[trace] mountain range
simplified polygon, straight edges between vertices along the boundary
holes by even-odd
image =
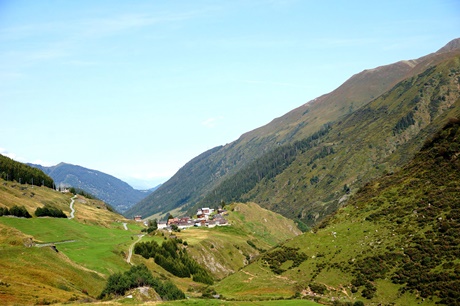
[[[263,254],[255,262],[223,280],[215,286],[215,290],[228,298],[249,299],[256,297],[260,299],[276,296],[296,296],[300,298],[312,299],[328,305],[350,305],[360,300],[362,305],[460,305],[460,265],[458,261],[460,254],[460,188],[460,119],[451,118],[441,129],[426,141],[412,159],[399,170],[370,181],[364,186],[343,206],[312,229]]]
[[[412,157],[421,147],[425,139],[437,131],[449,117],[455,117],[459,111],[460,39],[455,39],[439,50],[417,59],[403,61],[363,71],[353,76],[335,90],[303,105],[259,128],[242,135],[238,140],[224,146],[216,147],[203,153],[190,161],[156,191],[125,212],[125,216],[165,214],[174,209],[184,214],[190,213],[198,206],[218,206],[221,202],[252,201],[295,220],[305,229],[312,226],[344,204],[353,193],[373,178],[395,171]]]
[[[143,223],[124,218],[99,200],[54,190],[52,184],[67,184],[97,196],[122,197],[131,190],[129,185],[102,172],[64,163],[51,167],[24,165],[0,155],[0,267],[0,304],[11,305],[96,302],[96,298],[109,287],[115,290],[102,303],[126,303],[159,302],[160,287],[138,287],[149,274],[178,288],[186,294],[187,300],[166,303],[170,305],[196,304],[201,305],[265,303],[295,305],[403,305],[460,305],[460,90],[460,39],[456,39],[436,52],[415,60],[404,61],[362,72],[352,77],[339,88],[304,105],[260,128],[243,135],[235,142],[209,150],[190,161],[171,179],[127,211],[124,215],[135,214],[191,214],[199,206],[221,206],[230,226],[200,226],[172,232],[158,230],[150,233]],[[179,267],[178,258],[183,266],[175,272],[189,272],[194,260],[212,275],[210,282],[201,282],[190,274],[173,273],[171,267]],[[68,218],[37,217],[38,208],[46,207],[62,211]],[[170,251],[168,256],[148,251],[160,244]],[[118,292],[118,287],[129,281],[134,285],[129,292]],[[20,209],[30,213],[29,218],[17,218]],[[124,277],[137,269],[148,273]],[[136,245],[139,241],[144,252],[136,254]],[[305,232],[300,232],[293,221]]]
[[[84,191],[111,205],[115,209],[119,212],[122,213],[154,191],[157,187],[146,190],[137,190],[133,188],[125,182],[115,177],[105,173],[80,166],[66,163],[60,163],[57,165],[49,167],[33,164],[28,164],[41,170],[52,178],[57,186],[73,187]]]

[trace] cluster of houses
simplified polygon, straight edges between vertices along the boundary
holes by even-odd
[[[156,222],[159,230],[163,229],[167,230],[172,228],[174,226],[181,230],[192,227],[207,227],[211,228],[217,226],[225,226],[229,225],[228,221],[224,217],[227,213],[227,211],[220,208],[216,210],[209,208],[201,208],[197,210],[196,218],[185,217],[177,218],[170,218],[166,221],[162,221]],[[135,219],[137,221],[141,221],[141,216],[136,216]]]

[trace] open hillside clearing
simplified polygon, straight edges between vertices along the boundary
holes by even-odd
[[[106,279],[110,274],[128,269],[125,257],[133,240],[133,236],[139,233],[142,227],[109,210],[103,202],[56,191],[50,188],[0,181],[0,205],[10,208],[16,205],[24,206],[32,215],[38,207],[48,205],[60,209],[70,216],[74,211],[74,219],[45,217],[28,219],[6,216],[0,217],[0,304],[42,304],[87,299],[98,295],[103,288]]]

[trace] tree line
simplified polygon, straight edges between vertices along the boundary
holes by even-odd
[[[18,206],[16,205],[9,209],[6,207],[0,207],[0,216],[13,216],[25,218],[33,218],[24,206]],[[40,207],[36,209],[35,214],[38,217],[43,217],[47,216],[57,218],[67,218],[67,215],[60,209],[47,205],[43,206],[45,207]]]
[[[229,202],[242,201],[242,196],[254,188],[260,182],[264,179],[268,180],[273,178],[284,171],[297,157],[297,156],[318,145],[321,138],[328,134],[332,127],[332,123],[324,124],[321,129],[305,139],[289,144],[279,146],[255,160],[231,177],[225,180],[202,200],[199,204],[201,206],[211,206],[222,201]],[[322,148],[321,152],[314,156],[313,161],[335,152],[331,148]]]
[[[213,278],[206,270],[191,257],[188,254],[184,248],[178,246],[178,240],[174,239],[165,240],[160,246],[156,241],[153,241],[137,243],[134,248],[134,253],[142,256],[147,259],[150,258],[154,258],[155,263],[174,275],[181,278],[192,277],[192,280],[198,282],[206,284],[213,284]]]
[[[67,215],[60,209],[47,205],[43,206],[45,207],[38,207],[35,212],[35,215],[38,217],[43,217],[47,216],[57,218],[67,218]]]
[[[25,184],[25,183],[53,188],[54,182],[51,178],[42,171],[38,169],[19,162],[13,160],[7,157],[0,154],[0,177],[5,180],[10,181],[16,181]]]
[[[18,206],[16,205],[9,209],[6,207],[0,207],[0,216],[9,216],[7,215],[25,218],[33,218],[24,206]]]

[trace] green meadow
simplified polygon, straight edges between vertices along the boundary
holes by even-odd
[[[114,223],[114,227],[108,228],[80,223],[74,220],[49,218],[33,218],[29,219],[11,218],[0,218],[0,223],[17,229],[27,235],[33,236],[36,243],[55,243],[57,250],[61,251],[73,261],[78,264],[88,269],[93,270],[106,275],[120,271],[120,268],[129,266],[125,261],[124,254],[127,254],[129,247],[137,238],[137,234],[140,228],[136,230],[136,226],[131,225],[128,231],[125,231],[121,223]]]
[[[193,306],[208,306],[219,305],[242,306],[251,306],[255,305],[264,306],[274,306],[278,305],[289,306],[294,306],[298,305],[307,306],[315,306],[322,305],[315,302],[306,300],[283,300],[261,301],[225,301],[221,300],[201,299],[189,299],[191,300],[186,300],[167,302],[161,303],[161,305],[167,305],[174,306],[178,305]]]

